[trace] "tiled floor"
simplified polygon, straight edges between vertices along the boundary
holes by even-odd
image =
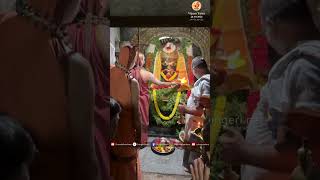
[[[179,149],[176,148],[174,152],[170,155],[166,156],[161,156],[153,153],[150,147],[145,147],[144,149],[140,150],[139,157],[140,157],[141,167],[143,174],[143,180],[190,180],[192,176],[184,171],[184,167],[182,166],[183,154],[183,150]],[[149,142],[150,142],[154,139],[153,138],[149,138]]]
[[[143,173],[143,175],[142,180],[190,180],[191,178],[191,176],[187,176],[175,175],[167,175],[152,173]]]

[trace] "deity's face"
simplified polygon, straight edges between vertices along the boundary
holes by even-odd
[[[176,45],[170,42],[166,43],[166,44],[163,49],[164,52],[167,53],[171,53],[175,51],[176,49]]]

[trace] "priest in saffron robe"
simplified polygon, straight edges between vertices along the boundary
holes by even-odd
[[[68,180],[72,179],[83,180],[98,180],[98,176],[92,129],[94,94],[92,72],[88,63],[78,54],[73,52],[66,41],[61,35],[62,29],[56,29],[54,25],[63,25],[71,22],[79,9],[79,0],[68,1],[54,0],[22,0],[17,2],[17,10],[18,16],[10,16],[0,23],[0,81],[2,85],[0,89],[0,111],[5,112],[16,119],[32,136],[39,152],[31,166],[30,173],[30,180]]]

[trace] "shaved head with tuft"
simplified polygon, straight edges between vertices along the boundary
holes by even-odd
[[[261,17],[263,22],[274,20],[272,21],[278,20],[282,22],[297,23],[308,23],[312,22],[312,17],[306,1],[307,0],[262,0],[261,7]]]

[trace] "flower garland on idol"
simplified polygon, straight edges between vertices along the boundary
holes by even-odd
[[[175,71],[173,75],[169,78],[164,74],[164,71],[161,72],[161,77],[168,82],[172,82],[175,78],[176,80],[176,78],[178,75],[179,74]]]
[[[157,52],[155,59],[153,70],[154,69],[153,73],[157,79],[162,79],[167,82],[178,82],[180,85],[180,87],[176,88],[165,86],[160,86],[153,84],[151,86],[152,90],[150,95],[152,96],[153,102],[153,111],[154,117],[157,123],[157,124],[161,124],[166,127],[166,125],[172,124],[171,121],[177,119],[177,113],[178,107],[180,103],[185,97],[184,91],[189,90],[188,81],[186,71],[184,55],[182,53],[178,53],[177,65],[176,65],[175,69],[171,68],[167,69],[163,69],[162,65],[161,52]],[[166,105],[161,99],[164,93],[170,97],[168,102]]]
[[[178,79],[180,82],[180,88],[176,91],[178,91],[176,98],[174,107],[172,111],[169,116],[167,116],[163,115],[159,107],[158,101],[157,98],[157,89],[155,88],[153,88],[152,94],[153,96],[155,109],[157,113],[162,120],[168,121],[172,119],[176,113],[178,106],[180,102],[182,91],[185,90],[189,89],[189,86],[185,83],[187,83],[187,81],[184,77],[183,79]]]
[[[177,94],[174,107],[170,115],[169,116],[165,116],[162,114],[157,101],[157,95],[156,90],[153,90],[153,93],[154,103],[156,111],[160,118],[167,121],[173,118],[177,110],[180,100],[181,96],[181,92],[177,92],[179,93]]]

